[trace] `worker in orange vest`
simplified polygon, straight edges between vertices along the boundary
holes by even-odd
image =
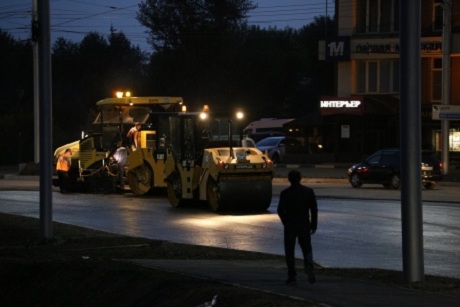
[[[67,148],[64,153],[59,155],[57,162],[56,168],[58,176],[60,190],[62,194],[63,193],[68,192],[69,188],[69,173],[71,166],[71,160],[72,152],[70,148]]]

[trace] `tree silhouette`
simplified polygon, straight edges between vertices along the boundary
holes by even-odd
[[[2,94],[0,97],[0,103],[2,110],[0,113],[0,130],[3,131],[0,141],[0,146],[2,150],[0,157],[0,164],[9,164],[33,160],[33,154],[30,150],[33,146],[34,129],[33,120],[34,116],[33,93],[32,44],[28,41],[19,41],[15,39],[9,34],[0,29],[0,90]]]
[[[96,102],[101,99],[114,96],[116,90],[129,90],[139,95],[143,90],[146,78],[146,66],[147,56],[137,47],[133,46],[122,32],[118,32],[112,27],[107,39],[98,33],[92,32],[85,36],[80,43],[72,43],[60,37],[53,46],[53,90],[54,140],[56,147],[79,138],[81,131],[87,131],[93,129],[91,125],[97,111]]]
[[[149,42],[156,51],[167,49],[174,49],[189,46],[197,46],[199,42],[212,41],[219,40],[220,37],[227,32],[232,32],[237,29],[245,20],[247,12],[257,7],[249,0],[194,0],[190,1],[176,0],[144,0],[139,5],[139,11],[137,15],[139,22],[147,28],[150,35]]]

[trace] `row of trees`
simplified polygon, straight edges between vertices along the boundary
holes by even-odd
[[[333,65],[318,61],[318,40],[324,39],[324,31],[326,23],[333,29],[333,21],[320,16],[312,23],[299,30],[251,27],[245,23],[246,13],[254,7],[251,1],[245,0],[230,1],[208,0],[183,1],[150,0],[141,2],[137,18],[149,30],[152,53],[148,54],[132,44],[126,36],[112,27],[107,37],[97,33],[89,33],[79,42],[73,42],[61,37],[52,46],[53,141],[54,147],[78,139],[82,130],[88,130],[97,111],[95,104],[100,99],[113,96],[115,89],[130,90],[136,95],[182,96],[189,109],[197,109],[206,103],[212,110],[229,111],[240,108],[246,112],[248,122],[263,117],[293,117],[309,113],[317,107],[320,95],[333,93]],[[32,42],[17,40],[0,29],[0,78],[1,100],[0,129],[5,132],[0,144],[5,149],[0,157],[0,164],[26,162],[33,160],[33,95]]]

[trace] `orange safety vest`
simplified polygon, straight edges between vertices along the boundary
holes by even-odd
[[[70,157],[63,154],[59,156],[56,167],[57,171],[67,171],[67,173],[70,169]]]

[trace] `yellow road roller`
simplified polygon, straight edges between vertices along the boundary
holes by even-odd
[[[235,126],[233,120],[226,118],[210,118],[210,112],[197,114],[184,114],[175,118],[171,118],[170,124],[177,138],[167,149],[166,153],[165,174],[165,180],[167,184],[167,192],[170,203],[174,208],[198,202],[206,202],[211,210],[215,212],[232,211],[249,211],[258,212],[265,211],[270,206],[272,195],[272,181],[274,173],[274,166],[268,155],[251,146],[241,146],[242,141],[239,133],[233,133]]]

